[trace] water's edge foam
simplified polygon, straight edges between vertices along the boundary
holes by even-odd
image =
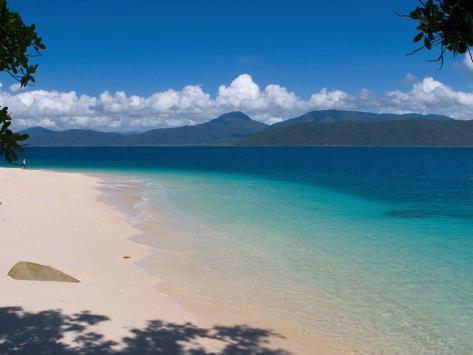
[[[288,338],[291,344],[305,353],[311,353],[310,349],[313,345],[318,343],[329,349],[337,349],[344,352],[353,352],[359,345],[351,344],[342,344],[339,340],[344,337],[344,333],[326,333],[322,332],[315,333],[296,324],[286,324],[285,320],[276,318],[267,314],[262,309],[254,308],[247,309],[238,304],[217,302],[213,301],[207,302],[203,298],[197,299],[186,297],[187,290],[185,286],[177,291],[175,285],[184,286],[185,280],[180,278],[182,271],[175,272],[176,269],[182,269],[183,265],[192,266],[187,256],[182,258],[176,257],[179,252],[168,249],[162,249],[155,246],[151,239],[162,237],[166,232],[156,221],[157,216],[156,211],[151,211],[149,203],[150,199],[146,195],[146,187],[149,183],[144,179],[118,174],[102,174],[94,173],[88,174],[99,179],[102,200],[125,214],[129,222],[139,233],[133,236],[128,240],[148,248],[149,254],[144,258],[134,262],[135,266],[144,272],[156,278],[156,282],[153,286],[158,294],[172,300],[177,306],[194,315],[205,324],[249,324],[274,330],[284,338]],[[165,272],[159,268],[165,265],[170,276],[164,277]],[[157,262],[169,256],[173,261]]]

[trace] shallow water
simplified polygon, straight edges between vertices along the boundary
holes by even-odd
[[[184,261],[189,265],[186,286],[197,298],[261,310],[297,324],[310,332],[338,337],[362,350],[378,349],[387,352],[418,353],[473,353],[473,307],[473,149],[421,148],[57,148],[30,148],[27,153],[29,163],[34,166],[106,173],[117,173],[139,179],[145,205],[136,205],[143,212],[135,222],[145,224],[149,234],[146,241],[160,250],[170,252],[174,259]]]

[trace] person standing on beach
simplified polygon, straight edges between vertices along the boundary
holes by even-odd
[[[22,168],[25,169],[26,169],[26,161],[25,157],[22,161]]]

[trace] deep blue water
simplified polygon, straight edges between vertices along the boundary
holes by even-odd
[[[176,213],[188,222],[169,227],[182,228],[181,240],[163,242],[156,237],[155,245],[185,253],[207,272],[206,278],[219,280],[219,287],[213,290],[211,281],[203,291],[195,284],[195,295],[209,291],[215,299],[229,299],[239,304],[248,299],[261,300],[261,307],[297,322],[308,329],[340,334],[356,343],[369,342],[393,352],[468,353],[473,351],[473,178],[473,148],[217,148],[27,148],[26,155],[30,167],[127,174],[140,177],[148,182],[146,193],[155,211],[171,220]],[[268,301],[275,292],[281,296],[276,300]],[[245,290],[247,284],[258,285]],[[235,274],[241,282],[234,283]]]
[[[411,202],[422,202],[438,204],[445,203],[449,204],[449,209],[459,207],[464,211],[458,215],[471,216],[473,212],[473,148],[294,148],[233,148],[229,147],[213,148],[171,148],[129,148],[28,148],[25,154],[31,167],[113,170],[131,169],[142,170],[168,169],[191,170],[256,175],[297,182],[324,186],[344,192],[357,194],[369,198]]]

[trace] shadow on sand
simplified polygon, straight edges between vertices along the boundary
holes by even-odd
[[[2,307],[0,311],[0,354],[118,354],[190,354],[194,355],[215,354],[203,348],[198,342],[207,340],[218,341],[222,346],[218,354],[251,354],[284,355],[290,354],[283,350],[274,350],[267,347],[269,338],[274,336],[281,337],[269,330],[248,327],[244,325],[232,326],[216,326],[209,329],[201,328],[189,323],[183,324],[177,324],[165,322],[158,320],[149,321],[146,327],[142,329],[131,329],[128,337],[123,338],[121,346],[113,341],[108,340],[102,335],[87,328],[109,319],[108,317],[85,312],[72,315],[66,315],[57,310],[52,310],[37,312],[27,312],[19,307]],[[67,345],[62,342],[63,338],[72,339]]]

